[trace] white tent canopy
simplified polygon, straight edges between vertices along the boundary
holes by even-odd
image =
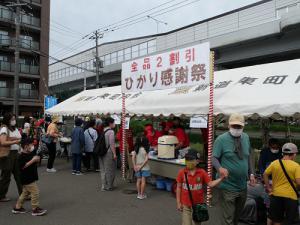
[[[275,113],[285,116],[292,116],[300,112],[300,60],[293,60],[280,62],[215,72],[215,98],[214,105],[215,114],[230,114],[233,112],[238,112],[246,116],[257,114],[261,116],[270,116]],[[176,89],[171,89],[128,94],[126,100],[126,111],[132,115],[162,115],[167,116],[171,114],[176,115],[185,115],[189,116],[193,115],[208,114],[209,100],[209,87],[202,85]],[[99,114],[120,114],[122,109],[121,86],[98,89],[84,91],[78,94],[50,109],[46,113],[58,115],[76,115]]]

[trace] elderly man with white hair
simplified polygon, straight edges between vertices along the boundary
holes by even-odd
[[[219,136],[215,141],[213,151],[213,165],[217,171],[219,177],[224,177],[226,178],[220,186],[222,201],[221,200],[222,214],[222,225],[237,225],[241,214],[244,207],[247,196],[247,180],[250,180],[250,184],[255,185],[255,178],[253,170],[253,166],[251,160],[251,149],[249,136],[245,133],[243,131],[245,124],[245,120],[243,116],[239,114],[232,114],[229,119],[229,131]]]

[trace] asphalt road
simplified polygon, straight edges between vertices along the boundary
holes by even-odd
[[[52,174],[46,173],[44,165],[39,168],[40,179],[38,183],[40,188],[40,201],[41,207],[48,210],[48,214],[42,217],[34,217],[29,213],[21,215],[12,215],[11,210],[17,199],[17,193],[14,181],[12,183],[7,197],[13,200],[6,203],[0,203],[0,225],[170,225],[181,224],[181,219],[180,214],[176,210],[176,203],[175,199],[169,192],[156,190],[153,186],[148,185],[147,190],[149,198],[145,200],[138,200],[135,194],[128,194],[136,189],[134,184],[125,183],[119,176],[116,182],[117,189],[112,192],[101,192],[99,188],[100,184],[100,173],[91,173],[81,176],[77,176],[71,175],[70,168],[70,163],[60,159],[55,162],[58,173]],[[216,225],[220,224],[217,207],[210,208],[210,221],[203,225]],[[30,211],[30,202],[25,202],[25,208]],[[217,204],[217,199],[215,199],[213,204]]]

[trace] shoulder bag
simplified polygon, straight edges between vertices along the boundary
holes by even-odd
[[[281,159],[279,159],[280,164],[283,171],[288,181],[295,192],[297,196],[297,198],[299,198],[299,194],[294,184],[288,174],[285,168]]]
[[[10,146],[5,146],[1,144],[3,143],[0,143],[0,158],[4,158],[8,156],[10,151]],[[8,127],[4,126],[2,126],[1,129],[5,127],[7,130],[6,140],[9,140],[9,131]]]
[[[192,192],[191,192],[188,180],[188,177],[186,171],[184,174],[185,174],[186,184],[188,189],[189,195],[190,200],[192,204],[192,218],[194,222],[204,222],[209,220],[209,215],[208,211],[207,206],[205,203],[199,204],[194,204],[192,196]]]

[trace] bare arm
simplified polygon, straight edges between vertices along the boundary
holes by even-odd
[[[18,144],[20,143],[20,139],[10,140],[8,140],[9,138],[8,139],[6,134],[2,134],[0,137],[0,142],[2,146],[4,146],[8,147],[14,144]]]
[[[269,183],[269,176],[266,172],[265,174],[264,172],[263,177],[265,185],[265,189],[269,192],[271,192],[271,190],[272,192],[271,187]]]
[[[38,163],[40,160],[40,156],[34,156],[30,161],[25,164],[24,168],[26,168],[35,163]]]
[[[182,211],[182,207],[181,198],[182,185],[181,183],[177,183],[176,196],[177,205],[177,209],[180,211]]]
[[[140,168],[142,169],[146,164],[147,163],[149,158],[147,153],[145,159],[145,160],[141,166]]]
[[[219,178],[215,180],[209,182],[208,185],[208,186],[212,188],[219,185],[224,179],[224,176],[223,178]]]

